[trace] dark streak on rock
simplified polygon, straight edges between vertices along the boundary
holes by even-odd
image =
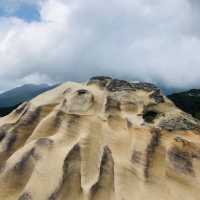
[[[171,163],[175,169],[182,173],[187,174],[193,175],[194,174],[192,161],[192,157],[189,152],[183,151],[176,147],[174,147],[168,152],[168,156]]]
[[[103,185],[102,185],[101,181],[104,176],[112,176],[111,179],[112,177],[113,188],[110,188],[114,191],[115,190],[114,185],[114,161],[112,157],[112,153],[108,147],[106,147],[108,146],[104,147],[103,157],[102,158],[100,166],[100,171],[99,178],[96,184],[93,185],[91,189],[91,196],[94,197],[98,190],[104,187],[107,187]]]
[[[0,142],[4,139],[6,134],[5,131],[1,130],[0,131]]]
[[[19,198],[18,200],[32,200],[31,194],[26,192],[27,193],[22,194]]]
[[[159,129],[153,129],[151,132],[152,135],[151,140],[148,146],[147,145],[146,156],[146,165],[144,171],[144,175],[147,179],[149,176],[149,169],[150,169],[153,158],[153,156],[155,152],[157,147],[159,146],[161,134]]]
[[[62,119],[64,115],[64,112],[59,110],[56,114],[55,119],[53,123],[54,123],[54,126],[52,127],[59,128],[62,122]]]
[[[60,191],[55,191],[55,192],[51,194],[51,196],[47,199],[50,200],[56,200],[58,196],[59,192]]]
[[[116,100],[109,96],[108,95],[107,100],[105,107],[105,111],[107,112],[114,111],[120,111],[121,110],[120,106],[120,102]]]
[[[26,166],[28,161],[33,154],[34,152],[34,148],[32,149],[23,156],[21,160],[17,163],[16,164],[14,167],[14,171],[16,171],[18,173],[22,173],[24,170]]]
[[[71,164],[73,164],[73,161],[78,159],[78,160],[82,159],[80,157],[80,147],[78,143],[77,146],[76,144],[68,154],[64,161],[63,168],[63,176],[62,180],[61,180],[59,185],[56,190],[52,193],[48,199],[49,200],[56,200],[58,198],[59,194],[62,189],[62,188],[64,184],[66,180],[67,182],[67,178],[70,174],[70,170],[73,168],[71,168]]]
[[[71,114],[68,122],[68,128],[72,128],[74,126],[78,127],[78,123],[80,119],[80,116],[75,114],[72,115]]]
[[[28,110],[28,102],[26,102],[17,107],[18,108],[14,111],[18,114],[22,114],[20,113],[25,112]]]
[[[13,133],[6,139],[8,139],[6,149],[7,152],[12,150],[15,143],[17,139],[17,135]]]
[[[36,110],[32,111],[25,112],[27,113],[23,116],[23,120],[21,121],[20,125],[27,126],[25,125],[29,125],[34,122],[38,119],[40,114],[42,110],[41,106],[40,108],[39,106]]]
[[[137,163],[135,164],[140,164],[145,165],[145,161],[144,161],[142,152],[135,150],[134,151],[131,158],[131,162],[134,164]]]
[[[127,119],[127,127],[130,128],[131,128],[133,124],[131,123],[133,122],[129,122],[131,121]]]
[[[62,103],[62,107],[66,105],[67,101],[67,99],[65,98]]]
[[[64,162],[63,169],[63,180],[65,181],[67,176],[69,175],[68,172],[69,174],[70,166],[71,163],[70,162],[76,159],[80,160],[81,159],[80,154],[80,148],[79,144],[78,144],[74,146],[67,156]]]

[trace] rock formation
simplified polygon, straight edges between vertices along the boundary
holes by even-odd
[[[108,77],[93,77],[86,83],[77,83],[69,82],[49,91],[22,105],[6,117],[0,118],[0,200],[181,200],[200,200],[200,123],[189,115],[180,110],[168,99],[162,93],[156,86],[147,83],[129,82]]]

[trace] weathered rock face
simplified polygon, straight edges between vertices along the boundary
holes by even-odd
[[[0,119],[0,200],[7,200],[139,200],[200,200],[200,127],[199,122],[175,107],[173,103],[164,96],[158,88],[151,84],[145,83],[132,83],[107,77],[95,77],[86,83],[67,83],[41,95],[30,102],[24,104],[9,115]]]

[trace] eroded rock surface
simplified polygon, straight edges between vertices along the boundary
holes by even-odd
[[[0,119],[0,200],[7,200],[181,200],[200,200],[200,126],[199,122],[175,107],[173,103],[164,96],[158,87],[148,83],[129,82],[108,77],[93,77],[86,83],[75,83],[69,82],[49,91],[22,105],[8,116]]]

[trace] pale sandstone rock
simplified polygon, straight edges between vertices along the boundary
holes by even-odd
[[[173,103],[165,97],[157,87],[151,84],[130,82],[103,77],[95,77],[86,83],[66,83],[37,97],[29,102],[25,103],[9,115],[0,119],[0,200],[181,200],[200,200],[200,127],[199,122],[175,107]]]

